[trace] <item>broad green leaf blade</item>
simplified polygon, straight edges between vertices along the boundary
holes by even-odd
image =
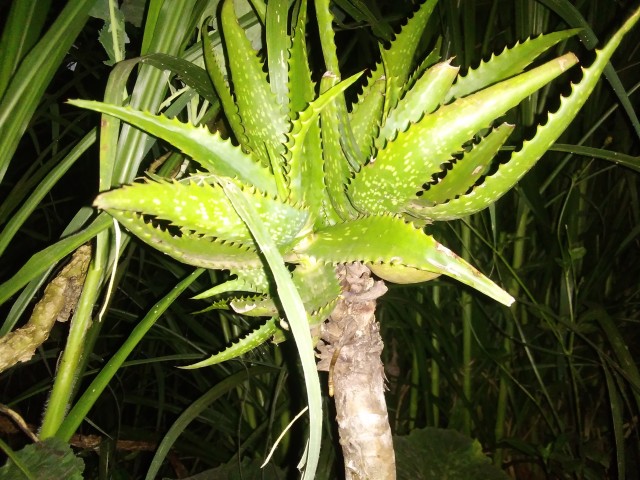
[[[106,210],[109,214],[115,218],[127,229],[147,244],[177,260],[190,265],[213,269],[250,268],[255,268],[261,265],[260,256],[251,248],[246,246],[220,242],[209,237],[193,235],[173,235],[170,230],[164,230],[160,227],[153,224],[138,213],[115,210]]]
[[[497,55],[492,55],[488,61],[483,61],[474,69],[470,69],[464,76],[460,76],[447,95],[445,103],[453,99],[462,97],[520,73],[540,55],[556,44],[578,33],[581,29],[572,29],[538,36],[534,39],[529,39],[510,48],[505,48],[503,52]]]
[[[538,160],[550,147],[573,120],[592,92],[609,60],[624,36],[640,18],[639,8],[616,33],[602,50],[597,52],[596,59],[590,67],[583,70],[583,78],[578,84],[574,85],[570,96],[561,98],[561,104],[557,111],[549,114],[547,122],[543,125],[539,126],[535,136],[529,141],[525,141],[520,150],[512,154],[510,161],[500,167],[496,173],[485,179],[483,183],[467,194],[447,203],[421,209],[412,213],[434,220],[449,220],[472,214],[485,208],[494,202],[513,187],[518,181]]]
[[[424,272],[447,275],[487,295],[495,300],[508,306],[514,302],[513,298],[480,272],[450,250],[422,231],[398,217],[385,215],[360,218],[332,226],[319,231],[302,240],[294,248],[295,253],[315,260],[336,263],[359,261],[367,263],[401,267],[400,275],[408,275],[411,269],[419,270],[416,281],[424,281]]]
[[[168,142],[202,165],[207,170],[216,175],[238,178],[244,184],[251,185],[268,194],[276,195],[277,191],[274,179],[270,172],[251,156],[247,154],[227,140],[222,139],[218,133],[210,133],[205,126],[195,126],[162,116],[139,111],[126,107],[121,107],[92,101],[76,100],[70,100],[72,105],[112,115]]]
[[[368,213],[401,212],[431,176],[441,171],[441,164],[450,160],[452,154],[456,152],[479,131],[531,94],[565,71],[578,61],[574,54],[567,54],[536,68],[442,107],[401,133],[383,149],[379,151],[376,157],[358,173],[348,187],[348,193],[354,205],[359,211]]]
[[[161,220],[168,220],[172,226],[180,228],[183,236],[208,236],[226,242],[254,245],[251,234],[245,224],[238,216],[221,187],[204,177],[195,176],[180,182],[152,181],[130,185],[98,195],[93,205],[105,210],[120,210],[137,212],[153,216]],[[285,245],[291,242],[304,226],[308,218],[308,212],[271,198],[246,187],[242,189],[242,195],[253,205],[277,245]]]
[[[19,451],[12,454],[13,461],[9,461],[0,470],[0,479],[6,480],[23,479],[75,480],[83,480],[84,463],[82,459],[75,455],[73,449],[66,442],[56,438],[48,438],[43,441],[27,445]],[[20,464],[14,463],[15,460]]]
[[[276,333],[278,329],[275,318],[272,318],[262,325],[249,333],[232,344],[232,345],[218,353],[213,355],[208,358],[196,363],[187,366],[179,367],[183,369],[197,369],[221,363],[238,357],[256,348],[266,342]]]
[[[461,158],[452,163],[445,176],[429,186],[427,190],[423,191],[421,196],[412,202],[411,205],[428,206],[446,202],[466,193],[486,172],[495,156],[513,130],[515,126],[504,123],[492,131],[468,152]]]

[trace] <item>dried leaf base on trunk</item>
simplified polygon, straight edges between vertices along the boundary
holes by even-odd
[[[379,325],[375,318],[376,299],[386,292],[385,283],[371,279],[369,269],[360,262],[339,267],[338,272],[343,289],[343,293],[328,322],[323,326],[322,339],[318,347],[320,354],[318,369],[330,372],[330,387],[334,392],[340,439],[343,451],[345,467],[345,478],[349,480],[379,480],[395,479],[395,458],[384,393],[384,370],[380,356],[384,346],[379,331]]]

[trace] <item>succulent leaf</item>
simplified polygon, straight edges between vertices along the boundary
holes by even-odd
[[[478,212],[493,203],[514,186],[519,180],[540,158],[556,140],[574,118],[593,90],[609,60],[626,32],[635,24],[640,16],[639,9],[614,35],[602,50],[596,52],[596,59],[589,68],[583,68],[583,77],[580,82],[574,85],[570,95],[561,99],[561,105],[555,113],[549,113],[547,121],[544,125],[539,126],[535,135],[531,140],[525,141],[520,149],[512,154],[511,159],[499,168],[497,172],[467,194],[444,204],[411,210],[413,214],[439,221],[455,219]]]
[[[285,112],[273,93],[264,73],[262,64],[245,33],[244,29],[239,25],[235,12],[232,0],[224,0],[220,13],[220,18],[226,46],[232,54],[228,55],[229,68],[233,93],[238,110],[242,125],[247,133],[248,146],[268,166],[269,160],[267,146],[272,148],[275,153],[282,154],[282,146],[285,141],[285,134],[288,130]]]
[[[391,110],[380,131],[377,140],[377,148],[383,148],[387,141],[400,131],[406,131],[411,123],[416,123],[426,114],[430,114],[443,103],[445,97],[457,75],[459,68],[451,66],[449,60],[435,65],[428,69],[416,81],[413,87],[404,95],[395,108]]]
[[[107,209],[106,211],[125,227],[144,242],[177,260],[187,264],[213,269],[256,268],[262,265],[262,261],[256,252],[249,247],[236,245],[229,243],[224,243],[208,237],[191,235],[176,235],[155,225],[150,221],[145,220],[144,216],[134,212],[123,211]]]
[[[303,155],[306,137],[310,129],[317,125],[317,120],[323,109],[332,104],[335,98],[341,94],[361,76],[356,74],[330,88],[309,104],[307,108],[299,114],[298,118],[292,122],[292,128],[286,148],[289,153],[290,161],[289,179],[290,183],[291,199],[296,202],[300,201],[311,206],[313,211],[319,204],[317,192],[324,189],[322,164],[318,161],[322,156],[304,158]],[[320,168],[308,166],[303,165],[314,162],[320,163]],[[313,197],[311,203],[306,200]]]
[[[227,281],[221,284],[215,286],[193,297],[193,299],[203,299],[208,298],[225,293],[234,292],[244,292],[267,293],[269,286],[268,280],[263,268],[256,268],[252,269],[242,269],[231,272],[236,274],[236,278]]]
[[[369,157],[372,152],[372,148],[379,128],[382,122],[382,111],[384,103],[384,97],[386,86],[386,81],[383,75],[383,69],[381,65],[377,65],[375,70],[372,71],[362,92],[358,97],[358,101],[354,104],[349,119],[356,144],[365,157]]]
[[[464,76],[460,76],[447,95],[445,103],[447,103],[452,99],[462,97],[520,73],[540,55],[556,44],[578,33],[581,29],[572,29],[553,33],[541,35],[533,39],[528,39],[522,43],[518,42],[513,48],[505,48],[503,52],[497,55],[492,55],[488,61],[481,61],[477,68],[469,70]]]
[[[577,62],[575,55],[567,54],[529,71],[444,106],[412,125],[379,151],[376,157],[358,173],[348,187],[348,193],[354,205],[359,211],[368,213],[401,212],[431,176],[441,171],[440,165],[450,160],[452,154],[459,151],[464,143],[470,140],[475,133],[489,126],[491,122]]]
[[[506,305],[511,305],[514,299],[464,260],[429,236],[397,216],[380,215],[361,218],[324,228],[303,239],[293,247],[293,251],[300,256],[335,264],[359,261],[371,264],[385,264],[392,267],[396,265],[401,267],[399,274],[402,275],[413,269],[434,274],[444,274],[460,281]]]
[[[407,23],[396,36],[388,49],[382,48],[381,53],[387,84],[385,99],[384,116],[386,116],[391,109],[395,107],[402,94],[405,85],[412,70],[415,55],[419,41],[438,0],[428,0],[421,4],[418,10],[408,19]]]
[[[272,0],[267,3],[266,18],[266,35],[267,57],[269,77],[269,84],[279,106],[289,106],[288,77],[288,53],[290,46],[290,41],[287,24],[289,0]]]
[[[217,133],[211,134],[205,126],[199,127],[162,116],[135,110],[128,107],[123,107],[92,101],[72,100],[68,102],[74,105],[114,116],[170,143],[192,158],[208,171],[216,175],[236,178],[246,185],[253,185],[261,191],[271,195],[277,195],[277,189],[273,175],[265,168],[252,155],[247,154],[227,140],[222,139]]]
[[[315,91],[308,59],[306,43],[306,22],[307,0],[301,0],[298,11],[298,15],[292,36],[289,58],[289,99],[291,112],[299,112],[305,109],[308,104],[315,98]]]
[[[265,342],[277,332],[278,328],[276,323],[276,319],[272,318],[258,328],[254,330],[221,352],[214,355],[206,359],[191,365],[179,367],[185,369],[196,369],[224,362],[240,356],[256,348]]]
[[[411,206],[432,206],[439,203],[444,203],[468,192],[486,172],[495,156],[513,130],[515,126],[504,123],[492,131],[480,141],[477,145],[473,145],[470,151],[464,153],[463,158],[456,160],[450,167],[445,176],[429,186],[427,190],[423,191],[421,196],[411,202]]]
[[[226,80],[222,68],[215,57],[213,45],[207,33],[203,27],[202,37],[203,45],[203,56],[206,70],[220,99],[227,120],[236,138],[241,145],[248,145],[249,141],[245,133],[244,127],[242,126],[237,106],[234,101],[230,86]]]
[[[180,228],[184,236],[191,235],[213,237],[226,242],[254,245],[250,231],[239,217],[220,186],[203,180],[204,177],[195,176],[181,182],[150,181],[127,186],[98,195],[94,203],[97,207],[107,210],[113,209],[142,212],[162,220],[168,220],[173,225]],[[242,192],[252,203],[277,245],[285,245],[291,242],[306,223],[309,213],[246,188]]]

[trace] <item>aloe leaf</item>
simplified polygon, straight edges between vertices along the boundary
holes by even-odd
[[[148,221],[139,213],[115,210],[106,210],[109,214],[115,218],[127,229],[147,244],[181,262],[196,266],[213,269],[250,268],[255,268],[261,265],[261,260],[257,253],[250,247],[228,243],[224,243],[208,237],[193,235],[173,235],[169,230],[164,230]]]
[[[224,0],[220,13],[220,18],[228,55],[229,69],[231,73],[231,80],[235,99],[242,125],[247,133],[248,145],[258,156],[264,162],[269,162],[267,146],[271,147],[273,151],[282,154],[282,146],[286,140],[284,135],[288,129],[285,112],[279,104],[269,85],[261,62],[247,37],[243,28],[239,25],[235,12],[232,0]]]
[[[266,18],[266,35],[267,57],[269,77],[269,83],[272,91],[276,98],[278,104],[282,106],[288,106],[289,101],[288,86],[288,57],[287,53],[290,47],[290,41],[287,31],[288,8],[289,4],[288,0],[272,0],[267,3]]]
[[[540,2],[558,15],[570,26],[578,27],[580,30],[580,37],[585,46],[590,50],[595,49],[598,43],[598,39],[590,25],[581,14],[579,10],[568,0],[540,0]],[[619,100],[621,105],[628,116],[638,137],[640,137],[640,121],[618,74],[610,62],[604,68],[603,73]]]
[[[195,126],[162,116],[139,111],[130,108],[111,105],[99,102],[79,100],[69,100],[72,105],[108,114],[118,118],[167,141],[201,164],[204,168],[214,174],[238,179],[245,184],[254,186],[267,194],[276,195],[277,191],[274,178],[260,163],[227,140],[222,139],[217,133],[212,134],[203,126]]]
[[[239,116],[238,109],[231,93],[229,85],[214,53],[214,48],[208,33],[203,29],[202,37],[203,47],[203,55],[205,67],[217,94],[220,99],[227,121],[237,140],[242,145],[248,145],[248,139],[246,135]]]
[[[358,147],[350,125],[344,96],[334,99],[334,103],[322,112],[322,122],[323,142],[329,146],[324,148],[327,155],[324,162],[328,162],[326,171],[333,175],[333,166],[337,168],[335,177],[331,181],[336,187],[340,182],[343,172],[350,170],[358,170],[365,159]],[[332,25],[333,17],[329,7],[329,0],[315,0],[315,8],[326,71],[321,81],[320,88],[321,94],[335,85],[340,81],[340,69],[337,57],[334,33]],[[341,188],[334,189],[329,187],[330,194],[337,194],[336,200],[333,205],[342,216],[346,214],[347,204],[344,200],[344,195],[339,193]],[[346,159],[347,165],[342,165]]]
[[[356,144],[362,153],[368,157],[372,152],[373,143],[382,122],[382,113],[386,83],[383,73],[383,69],[381,65],[377,65],[368,78],[362,93],[358,96],[358,100],[353,106],[349,119]]]
[[[307,256],[314,260],[335,263],[343,263],[357,261],[375,264],[385,264],[391,266],[399,266],[403,274],[408,273],[409,269],[415,269],[422,273],[427,272],[449,276],[487,295],[495,300],[508,306],[514,302],[512,297],[460,257],[428,235],[398,217],[383,215],[361,218],[325,228],[304,239],[294,246],[294,252],[300,255]],[[423,281],[423,275],[418,275],[417,281]],[[380,238],[384,238],[385,242],[380,242]]]
[[[266,342],[276,333],[278,328],[276,323],[276,319],[272,318],[262,325],[249,333],[235,342],[230,346],[222,351],[209,357],[199,362],[186,366],[179,367],[183,369],[197,369],[221,363],[238,357],[256,348]]]
[[[315,156],[304,156],[308,151],[309,144],[305,143],[306,138],[310,128],[317,126],[317,118],[325,108],[332,103],[334,99],[342,93],[359,78],[361,74],[356,74],[330,88],[309,104],[307,108],[299,114],[298,118],[293,121],[292,127],[286,147],[290,157],[289,164],[290,169],[288,177],[290,182],[290,193],[292,201],[300,201],[312,207],[312,211],[316,211],[318,191],[324,188],[323,182],[322,159],[321,155]],[[311,197],[316,200],[308,201]]]
[[[549,114],[546,123],[538,127],[536,134],[530,141],[525,141],[520,149],[512,154],[510,161],[500,167],[496,173],[485,179],[483,183],[467,194],[447,203],[421,209],[413,212],[424,218],[435,220],[449,220],[472,214],[485,208],[494,202],[512,188],[518,181],[539,159],[551,146],[573,120],[592,92],[609,60],[624,36],[635,24],[640,16],[639,8],[614,35],[603,49],[597,52],[596,59],[589,68],[583,68],[583,78],[579,83],[574,85],[570,96],[561,98],[561,104],[557,111]]]
[[[169,221],[187,235],[214,237],[225,242],[239,243],[253,245],[253,239],[247,227],[238,216],[221,187],[207,182],[196,176],[181,182],[151,181],[127,186],[99,195],[94,202],[95,206],[105,210],[122,210],[138,212]],[[244,187],[243,195],[251,201],[277,245],[284,245],[290,243],[302,228],[308,217],[307,212]]]
[[[329,199],[332,207],[342,219],[350,218],[354,212],[345,193],[345,185],[351,173],[351,169],[341,142],[344,137],[339,130],[339,119],[340,113],[338,103],[335,99],[331,104],[325,107],[321,113],[322,156],[324,165],[324,178]],[[321,91],[330,89],[325,85],[334,85],[335,83],[327,72],[321,82]]]
[[[315,95],[314,84],[311,77],[311,73],[309,65],[306,42],[306,24],[307,0],[301,0],[298,10],[298,16],[293,31],[289,56],[289,67],[288,86],[289,92],[290,111],[295,112],[302,111],[313,99]]]
[[[402,267],[404,273],[408,273],[410,269],[418,270],[420,274],[416,282],[423,281],[423,272],[446,275],[474,288],[497,301],[509,306],[515,300],[503,290],[464,260],[421,230],[395,216],[382,215],[361,218],[328,227],[301,241],[294,249],[297,254],[307,256],[315,260],[333,263],[360,262]]]
[[[460,159],[454,162],[445,176],[429,186],[427,190],[423,191],[421,196],[412,202],[411,205],[422,206],[430,206],[445,202],[465,193],[485,174],[495,156],[513,130],[515,126],[504,123],[492,131]]]
[[[348,187],[348,193],[355,207],[362,212],[379,213],[387,211],[400,212],[420,189],[422,184],[435,174],[441,171],[440,165],[450,159],[451,154],[455,152],[478,131],[489,126],[491,122],[577,62],[575,55],[566,54],[541,66],[444,106],[402,132],[383,149],[379,151],[376,157],[358,173]]]
[[[255,268],[251,269],[243,269],[232,271],[237,277],[215,286],[191,298],[194,299],[203,299],[212,297],[224,293],[243,291],[247,292],[264,293],[268,292],[269,283],[265,272],[263,268]]]
[[[381,50],[382,59],[384,66],[387,85],[385,98],[384,117],[390,110],[396,106],[412,68],[417,47],[423,31],[437,3],[437,0],[428,0],[421,4],[418,10],[413,15],[391,43],[390,48]]]
[[[464,76],[460,76],[447,95],[445,103],[447,103],[452,99],[462,97],[522,72],[528,66],[540,55],[556,44],[578,33],[581,29],[573,29],[541,35],[533,39],[528,39],[522,43],[518,42],[513,48],[505,48],[503,52],[497,55],[492,55],[488,61],[483,61],[474,69],[470,69]]]
[[[451,66],[448,60],[433,66],[417,79],[413,87],[404,95],[395,108],[391,110],[380,131],[377,140],[377,147],[380,148],[399,131],[406,131],[411,123],[416,123],[426,114],[432,113],[444,100],[446,94],[449,90],[458,73],[459,68]]]

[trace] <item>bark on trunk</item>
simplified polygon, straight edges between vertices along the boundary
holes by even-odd
[[[384,370],[380,356],[383,348],[383,344],[375,317],[376,299],[387,291],[383,282],[372,280],[368,267],[357,263],[339,267],[338,272],[343,288],[343,294],[329,320],[323,327],[319,349],[320,355],[319,370],[329,371],[330,387],[334,392],[340,440],[343,450],[345,469],[346,480],[382,480],[395,479],[395,458],[384,393]]]

